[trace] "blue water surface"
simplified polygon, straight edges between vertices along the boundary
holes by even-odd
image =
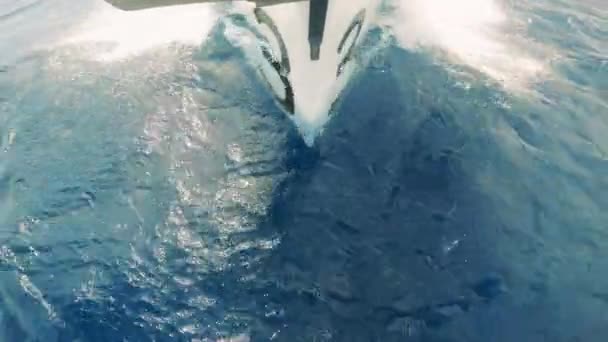
[[[526,29],[530,38],[560,52],[561,59],[551,62],[552,76],[536,79],[527,95],[512,91],[478,72],[471,72],[466,87],[455,68],[468,73],[468,66],[445,67],[427,51],[402,48],[379,27],[371,32],[362,50],[388,39],[346,90],[325,130],[312,148],[306,146],[291,121],[283,114],[241,49],[226,38],[226,19],[217,23],[200,47],[174,43],[109,63],[83,57],[86,48],[77,44],[47,47],[44,42],[75,26],[93,8],[93,1],[0,1],[0,341],[256,341],[593,342],[608,341],[608,10],[603,1],[526,1],[511,5],[511,12],[531,19]]]

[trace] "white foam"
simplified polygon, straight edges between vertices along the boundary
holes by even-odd
[[[148,50],[176,42],[185,44],[198,45],[204,40],[221,15],[212,4],[201,4],[174,6],[127,12],[118,10],[102,2],[91,13],[87,19],[61,42],[65,44],[95,42],[103,42],[112,44],[112,49],[102,51],[93,57],[101,61],[112,61],[138,55]]]
[[[525,42],[512,33],[512,26],[507,13],[497,0],[468,0],[464,1],[442,0],[395,0],[396,12],[390,23],[400,44],[407,49],[429,48],[442,50],[452,62],[463,64],[478,70],[512,90],[524,90],[531,80],[545,71],[546,67],[543,62],[524,49]]]

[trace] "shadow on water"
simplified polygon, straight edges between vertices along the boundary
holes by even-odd
[[[270,224],[283,234],[282,241],[266,265],[276,291],[271,293],[269,301],[286,307],[285,326],[280,328],[280,339],[287,341],[401,341],[405,338],[423,341],[452,341],[449,336],[467,336],[466,330],[454,335],[464,317],[480,312],[508,290],[500,265],[492,256],[492,240],[484,230],[492,213],[483,203],[468,160],[473,149],[469,145],[484,137],[471,136],[472,128],[462,128],[458,114],[446,97],[449,79],[445,72],[423,57],[396,50],[389,50],[375,61],[382,66],[368,68],[345,96],[334,117],[317,143],[318,159],[306,169],[300,170],[272,204]],[[480,111],[473,105],[468,105],[470,111]],[[437,87],[447,88],[437,92]]]

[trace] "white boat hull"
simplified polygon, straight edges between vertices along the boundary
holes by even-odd
[[[258,7],[255,10],[258,28],[268,40],[267,46],[262,46],[267,62],[262,68],[263,76],[269,83],[279,103],[295,122],[308,144],[311,145],[328,120],[332,106],[352,76],[356,68],[352,60],[356,44],[362,40],[373,19],[379,0],[328,0],[324,28],[319,29],[319,25],[314,25],[321,20],[309,1],[305,1]]]

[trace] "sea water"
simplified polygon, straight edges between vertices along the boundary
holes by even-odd
[[[306,145],[295,123],[279,108],[247,49],[253,38],[241,33],[248,20],[241,7],[200,4],[125,13],[94,0],[0,0],[0,341],[569,341],[605,341],[608,336],[608,260],[608,48],[608,9],[603,1],[529,1],[469,0],[387,1],[380,6],[378,20],[360,45],[355,73],[312,146]]]

